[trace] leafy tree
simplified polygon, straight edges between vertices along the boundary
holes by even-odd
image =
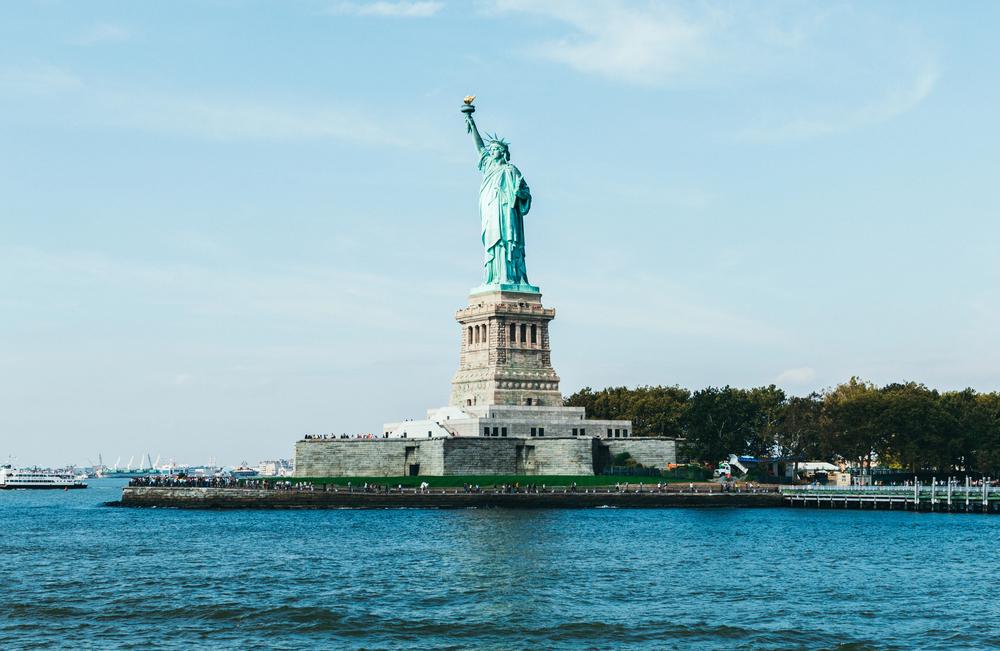
[[[947,460],[948,467],[958,470],[972,470],[975,464],[975,451],[978,444],[989,438],[991,428],[996,422],[987,408],[984,400],[971,387],[961,391],[945,392],[940,395],[941,406],[949,415],[950,430],[944,435],[944,447],[941,452]]]
[[[874,458],[886,450],[885,439],[880,430],[877,422],[881,405],[881,395],[878,389],[871,383],[852,377],[849,382],[841,384],[825,394],[823,400],[823,425],[827,448],[832,454],[856,461],[859,465],[871,467]]]
[[[778,424],[786,407],[786,397],[784,391],[772,384],[766,387],[757,387],[747,391],[746,396],[750,404],[749,415],[750,420],[747,425],[747,444],[745,448],[746,452],[753,456],[772,456],[775,451]]]
[[[631,420],[633,424],[633,436],[663,436],[679,438],[685,435],[680,424],[691,392],[680,387],[646,386],[633,389],[622,387],[607,388],[596,392],[588,386],[565,399],[565,405],[585,407],[590,418]]]
[[[822,414],[823,404],[821,395],[815,392],[806,396],[789,398],[775,426],[775,441],[778,452],[781,456],[793,458],[794,474],[798,474],[798,461],[803,458],[815,458],[823,456],[822,433]]]
[[[637,388],[629,410],[629,417],[633,422],[634,431],[641,436],[652,436],[681,437],[685,435],[680,424],[690,396],[690,391],[676,386],[670,387],[657,386]]]
[[[691,458],[709,461],[724,459],[730,454],[760,453],[764,431],[770,422],[774,399],[781,392],[773,387],[755,394],[744,390],[727,386],[722,388],[710,387],[693,393],[682,421],[687,436],[686,449]]]
[[[973,468],[981,473],[996,477],[1000,474],[1000,393],[993,392],[986,394],[980,394],[976,396],[978,406],[985,421],[985,425],[972,445]]]
[[[774,385],[749,389],[708,387],[693,393],[678,386],[611,387],[597,391],[587,387],[567,398],[566,405],[585,407],[592,418],[632,420],[634,436],[669,436],[686,439],[685,451],[692,459],[714,463],[732,453],[759,456],[775,455],[833,459],[840,457],[870,468],[877,458],[881,463],[915,472],[978,471],[995,476],[1000,475],[1000,393],[978,394],[971,389],[941,393],[915,382],[889,384],[881,389],[856,377],[821,394],[814,393],[803,397],[788,397]]]
[[[879,410],[875,421],[882,445],[880,456],[885,461],[893,461],[913,472],[924,470],[946,470],[952,466],[948,446],[948,439],[955,431],[954,417],[942,407],[939,393],[915,382],[903,384],[890,384],[880,391]]]

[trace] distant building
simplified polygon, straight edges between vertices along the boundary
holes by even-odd
[[[798,480],[802,479],[820,481],[825,484],[837,486],[850,486],[852,482],[852,474],[846,470],[845,464],[837,465],[822,461],[803,461],[775,460],[770,463],[772,476],[781,477],[788,480]]]
[[[287,477],[293,475],[294,468],[294,464],[292,460],[282,459],[277,460],[268,460],[259,462],[257,469],[259,475],[269,477]]]

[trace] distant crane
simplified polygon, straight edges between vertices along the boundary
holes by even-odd
[[[734,454],[730,454],[727,461],[721,461],[713,472],[713,476],[717,479],[731,479],[733,468],[739,470],[741,474],[745,476],[749,472],[748,468],[741,463],[739,457]]]

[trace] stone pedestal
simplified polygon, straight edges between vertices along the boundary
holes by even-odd
[[[558,376],[552,367],[548,325],[555,315],[555,310],[542,306],[540,293],[509,291],[498,289],[475,292],[469,297],[469,306],[457,312],[456,317],[461,329],[461,348],[459,369],[453,378],[450,405],[460,408],[499,405],[562,406]]]

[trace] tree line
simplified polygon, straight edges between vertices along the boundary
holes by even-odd
[[[868,469],[874,464],[910,472],[974,471],[997,476],[1000,465],[1000,392],[980,393],[972,389],[941,392],[916,382],[896,383],[880,386],[855,378],[829,389],[804,396],[790,396],[774,385],[752,388],[710,387],[693,392],[678,386],[613,387],[596,391],[587,387],[566,398],[566,405],[585,407],[590,418],[632,420],[634,436],[665,436],[685,439],[683,449],[689,459],[713,464],[733,453],[740,455],[835,461],[842,459]]]

